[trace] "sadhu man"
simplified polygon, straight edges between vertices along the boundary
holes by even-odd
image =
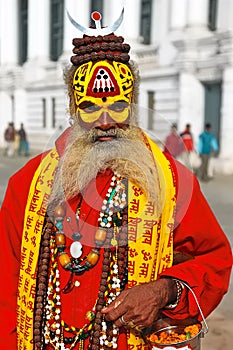
[[[218,305],[227,290],[232,262],[230,246],[228,241],[200,190],[199,184],[193,174],[170,156],[163,153],[158,147],[138,126],[137,94],[139,81],[136,67],[129,59],[129,45],[125,44],[123,38],[100,30],[97,35],[86,34],[80,39],[75,39],[71,66],[65,75],[70,103],[71,126],[58,138],[53,149],[32,159],[10,179],[1,210],[1,252],[0,256],[1,298],[1,325],[0,350],[31,349],[146,349],[142,332],[160,317],[168,316],[174,319],[201,318],[193,294],[194,292],[206,317]]]

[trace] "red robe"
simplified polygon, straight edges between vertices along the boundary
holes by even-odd
[[[175,176],[178,195],[177,199],[176,220],[174,235],[174,250],[192,255],[194,259],[181,264],[175,265],[165,271],[162,275],[171,276],[185,281],[194,290],[206,318],[217,306],[228,289],[232,260],[232,255],[230,245],[201,191],[195,176],[181,164],[173,160],[168,156],[171,161]],[[0,294],[0,350],[16,350],[16,295],[20,262],[20,256],[21,240],[25,208],[29,189],[33,175],[41,160],[41,156],[37,156],[29,162],[10,179],[0,214],[1,251],[0,256],[0,281],[1,285]],[[77,278],[80,283],[80,287],[75,287],[71,293],[62,296],[62,317],[70,325],[81,327],[86,323],[85,316],[87,311],[92,309],[97,296],[101,271],[101,257],[96,267]],[[82,201],[80,216],[80,232],[83,236],[81,240],[84,244],[84,248],[86,252],[90,251],[89,243],[85,240],[87,231],[92,238],[96,229],[99,211],[91,208],[97,197],[94,189],[95,183],[92,183],[87,189],[85,195],[86,201]],[[177,307],[164,313],[173,318],[181,318],[194,317],[199,314],[197,306],[191,294],[184,291]],[[78,198],[74,198],[67,207],[66,219],[64,225],[64,230],[67,236],[71,237],[72,233],[77,230],[74,212],[78,203]],[[96,187],[100,196],[97,200],[97,208],[101,203],[111,179],[111,171],[98,174]],[[122,350],[127,348],[125,335],[122,330],[117,347]],[[66,284],[70,274],[61,268],[61,290]],[[55,142],[60,155],[64,147],[64,135]],[[67,249],[72,241],[68,239]]]

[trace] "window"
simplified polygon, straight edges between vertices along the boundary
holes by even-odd
[[[11,118],[12,122],[15,122],[15,96],[13,95],[9,96],[11,97],[11,104],[12,114]]]
[[[56,102],[55,98],[52,98],[52,128],[55,128],[56,126]]]
[[[27,48],[28,40],[27,42],[28,26],[28,0],[20,0],[19,3],[19,28],[18,32],[19,38],[18,42],[19,44],[19,48],[18,52],[19,52],[18,62],[21,66],[27,59]]]
[[[209,0],[209,5],[208,22],[208,26],[211,31],[215,31],[216,29],[217,13],[217,0]]]
[[[103,16],[103,0],[91,0],[91,14],[93,11],[97,11],[100,12]],[[90,19],[91,23],[90,21],[90,24],[92,27],[93,25],[94,24],[92,20]]]
[[[155,95],[154,91],[148,91],[148,128],[149,130],[153,130],[153,122],[154,116],[155,102],[155,98],[154,94]]]
[[[91,0],[91,12],[95,11],[99,11],[101,14],[103,11],[103,0]]]
[[[64,16],[64,0],[50,0],[50,10],[51,14],[50,23],[50,59],[53,61],[57,61],[61,54],[62,54],[63,48],[63,38]]]
[[[221,126],[221,120],[222,88],[222,83],[220,82],[216,82],[214,83],[204,83],[205,95],[205,118],[204,122],[206,123],[210,123],[212,126],[212,130],[211,130],[215,135],[217,138],[219,144],[220,144]]]
[[[46,118],[47,120],[46,113],[46,99],[44,98],[42,98],[42,119],[43,117],[42,122],[43,129],[44,128],[46,128]]]
[[[142,0],[141,5],[141,17],[140,34],[142,38],[142,43],[145,44],[150,44],[151,36],[151,22],[152,4],[152,0]]]

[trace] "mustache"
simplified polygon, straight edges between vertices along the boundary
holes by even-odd
[[[92,142],[94,142],[98,141],[98,138],[103,137],[104,137],[122,138],[123,134],[122,130],[112,127],[106,130],[98,129],[94,129],[90,131],[90,135],[89,135]]]

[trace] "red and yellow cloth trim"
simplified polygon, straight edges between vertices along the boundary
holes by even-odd
[[[128,284],[130,288],[138,284],[149,282],[156,279],[159,273],[172,265],[174,210],[175,206],[176,190],[169,162],[158,147],[146,137],[149,147],[153,153],[156,165],[159,172],[159,178],[161,194],[164,200],[164,209],[158,218],[153,207],[153,203],[147,202],[145,196],[142,191],[133,184],[129,182],[128,237],[129,237]],[[48,201],[59,159],[56,149],[52,149],[43,159],[36,171],[30,187],[25,213],[23,233],[22,237],[21,256],[18,290],[17,307],[17,338],[18,350],[33,350],[33,320],[36,285],[37,267],[42,230],[47,208]],[[128,341],[129,349],[138,349],[139,344],[143,344],[143,340],[132,333],[129,334]]]

